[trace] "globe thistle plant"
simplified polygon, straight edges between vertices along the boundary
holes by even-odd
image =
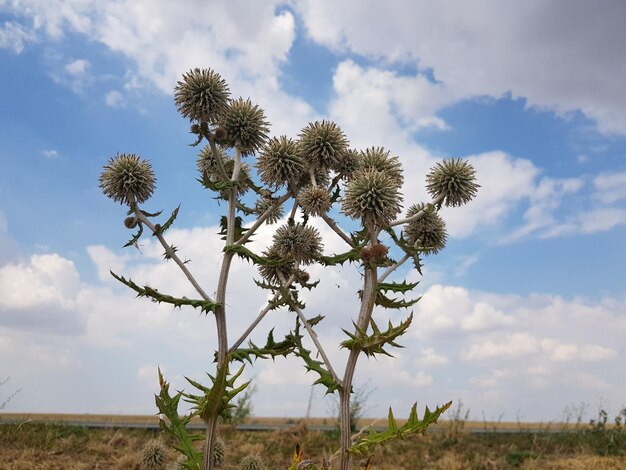
[[[129,216],[124,219],[124,226],[129,229],[133,229],[138,225],[139,221],[136,217],[132,216]]]
[[[194,68],[183,75],[182,81],[178,81],[174,92],[175,102],[181,115],[193,121],[206,122],[210,124],[218,122],[228,105],[230,94],[228,86],[224,79],[217,73],[210,69],[204,69]]]
[[[226,133],[226,140],[229,146],[237,146],[243,156],[252,155],[265,143],[269,129],[269,123],[266,119],[264,112],[260,107],[254,104],[248,99],[240,98],[232,101],[224,113],[221,125]]]
[[[359,170],[348,183],[342,203],[342,211],[347,215],[355,219],[360,219],[366,222],[371,221],[376,227],[383,228],[388,226],[401,210],[402,196],[395,180],[387,173],[371,169]]]
[[[220,467],[223,465],[225,456],[225,443],[219,436],[216,440],[213,451],[213,462],[215,466]]]
[[[295,267],[293,261],[289,260],[285,260],[284,264],[276,265],[259,265],[258,268],[259,272],[263,278],[273,284],[280,284],[281,280],[281,276],[286,279],[292,275]],[[272,261],[279,261],[284,258],[275,246],[271,246],[267,250],[263,252],[264,257]]]
[[[390,152],[382,147],[370,147],[365,150],[360,152],[359,165],[361,169],[373,169],[388,174],[392,181],[396,182],[398,187],[402,186],[404,180],[402,164],[401,164],[397,156],[391,157]]]
[[[269,214],[265,220],[265,221],[269,226],[279,221],[283,216],[284,212],[282,204],[278,204],[274,199],[264,197],[259,199],[256,203],[255,208],[255,214],[260,216],[270,209]]]
[[[345,135],[339,126],[335,122],[323,120],[311,123],[301,131],[299,135],[301,151],[303,158],[314,168],[318,167],[335,169],[340,166],[343,157],[348,148],[348,141]]]
[[[278,228],[275,233],[273,239],[273,244],[279,256],[298,262],[305,264],[310,264],[316,261],[321,257],[323,247],[321,237],[317,229],[301,223],[286,224]]]
[[[129,205],[133,202],[138,203],[142,203],[151,197],[155,189],[156,179],[149,160],[141,160],[139,156],[132,154],[119,154],[115,157],[111,158],[101,174],[100,179],[100,187],[105,195],[117,202]]]
[[[298,142],[285,136],[281,136],[277,138],[271,138],[261,150],[256,164],[261,180],[266,184],[275,188],[281,187],[290,182],[298,180],[305,170],[305,164],[300,154]]]
[[[219,174],[217,161],[215,155],[210,146],[205,146],[199,153],[196,162],[196,167],[201,174],[206,173],[211,179],[213,181],[217,180]],[[223,164],[230,158],[222,147],[216,146],[220,158]]]
[[[438,252],[446,246],[447,234],[444,221],[438,213],[433,210],[427,210],[425,204],[422,203],[411,206],[407,212],[407,219],[425,209],[424,214],[419,218],[408,223],[404,230],[410,243],[416,245],[421,248],[423,253],[428,254],[433,254]]]
[[[164,470],[166,467],[166,462],[167,456],[165,447],[162,441],[158,439],[154,439],[147,442],[145,446],[143,447],[141,457],[141,465],[143,470]]]
[[[359,151],[352,149],[348,149],[344,154],[342,158],[338,164],[334,168],[337,173],[341,175],[345,179],[349,179],[360,167],[361,158]]]
[[[263,470],[264,466],[260,456],[258,455],[248,455],[241,460],[240,465],[240,470]]]
[[[459,158],[454,158],[445,160],[441,163],[437,163],[433,169],[428,174],[426,178],[427,185],[426,187],[431,196],[436,199],[443,197],[446,206],[459,206],[465,204],[475,197],[480,186],[475,182],[475,171],[473,167],[470,163]]]
[[[331,206],[330,196],[325,188],[309,186],[300,191],[298,197],[298,201],[305,214],[312,216],[321,216],[327,213]]]

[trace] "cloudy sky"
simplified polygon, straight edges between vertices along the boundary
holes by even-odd
[[[294,135],[311,120],[332,119],[342,126],[354,148],[385,146],[405,163],[405,205],[425,200],[424,175],[434,163],[452,155],[470,159],[477,171],[481,193],[469,206],[443,211],[450,236],[446,250],[426,258],[412,327],[393,359],[361,360],[355,382],[372,390],[368,415],[382,416],[390,404],[401,417],[413,402],[432,405],[460,398],[474,417],[548,421],[563,418],[565,408],[587,403],[592,413],[600,405],[614,412],[626,402],[626,135],[626,4],[621,1],[479,1],[475,2],[367,1],[137,1],[55,0],[0,0],[0,129],[0,378],[11,377],[0,390],[0,400],[21,387],[6,411],[153,414],[157,364],[177,388],[183,386],[183,374],[201,380],[215,348],[214,322],[192,310],[175,310],[140,300],[109,276],[109,269],[174,294],[192,294],[182,274],[162,260],[161,251],[148,236],[139,250],[121,248],[130,236],[122,224],[125,209],[102,196],[97,184],[102,165],[119,151],[151,158],[158,180],[158,190],[145,209],[170,211],[181,204],[177,226],[168,233],[208,292],[213,292],[222,252],[216,226],[222,210],[196,182],[195,153],[187,122],[177,114],[172,98],[175,81],[191,67],[212,67],[227,79],[234,96],[251,97],[271,118],[273,135]],[[341,327],[350,327],[360,275],[356,266],[310,273],[323,281],[307,298],[307,313],[327,315],[318,332],[337,368],[342,370]],[[259,363],[245,371],[258,387],[254,402],[256,415],[297,416],[305,414],[312,376],[296,360]],[[237,260],[229,290],[229,337],[235,340],[264,305],[265,295],[254,286],[255,268]],[[294,323],[287,312],[272,312],[252,338],[259,342],[273,326],[278,337]],[[318,388],[314,393],[313,415],[326,415],[333,407]],[[327,254],[342,251],[341,241],[323,227]],[[381,322],[404,319],[409,312],[376,312]],[[254,246],[262,249],[271,239],[271,227],[259,233]],[[416,272],[402,272],[412,281],[421,278]]]

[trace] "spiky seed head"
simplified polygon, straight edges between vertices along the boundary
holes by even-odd
[[[136,217],[132,216],[131,216],[124,218],[124,226],[129,229],[133,229],[138,225],[139,221]]]
[[[165,446],[161,440],[157,439],[149,440],[142,449],[141,460],[142,469],[147,470],[164,470],[166,467],[167,454]]]
[[[425,254],[434,254],[444,248],[446,243],[447,237],[445,222],[441,216],[433,210],[426,210],[424,214],[418,219],[407,224],[405,228],[405,232],[408,238],[409,242],[421,248]],[[426,208],[426,204],[420,203],[411,206],[407,212],[407,217],[411,217]]]
[[[360,251],[360,258],[364,261],[368,262],[371,260],[372,256],[372,251],[370,247],[363,247]]]
[[[297,181],[305,170],[305,164],[300,154],[298,142],[285,136],[275,137],[270,139],[261,150],[256,165],[261,179],[265,184],[276,188],[284,186],[289,182]]]
[[[225,443],[219,436],[215,441],[214,445],[212,458],[215,466],[220,467],[224,464],[225,451]]]
[[[334,169],[339,174],[345,179],[350,179],[355,172],[360,168],[360,162],[361,160],[359,151],[353,149],[349,149],[344,153],[343,157],[339,163]]]
[[[240,465],[240,470],[263,470],[264,466],[260,456],[258,455],[248,455],[241,460]]]
[[[303,158],[314,168],[318,167],[334,169],[339,166],[344,155],[348,148],[348,141],[345,135],[339,126],[335,122],[323,120],[311,123],[300,132],[299,139]]]
[[[187,466],[188,460],[187,456],[183,454],[179,454],[174,463],[172,464],[171,469],[174,470],[186,470]]]
[[[390,155],[390,151],[386,150],[382,147],[371,147],[359,153],[359,165],[361,169],[372,169],[386,173],[395,181],[398,187],[402,186],[404,180],[403,175],[403,168],[398,157]]]
[[[361,219],[365,224],[370,222],[381,228],[386,228],[401,210],[402,196],[396,183],[389,174],[371,169],[365,169],[357,172],[352,179],[348,182],[342,204],[342,211],[347,215],[355,219]]]
[[[263,256],[273,261],[285,260],[283,264],[275,266],[267,265],[258,265],[259,272],[263,278],[273,284],[280,284],[280,277],[282,276],[285,280],[293,274],[294,270],[294,265],[293,261],[287,260],[281,255],[275,246],[270,246],[267,250],[263,252]]]
[[[265,221],[269,226],[279,221],[283,217],[284,213],[282,204],[277,204],[275,200],[271,198],[267,198],[263,197],[256,202],[255,209],[255,214],[260,216],[270,209],[269,214]]]
[[[276,230],[273,239],[273,246],[276,247],[277,253],[282,257],[305,264],[310,264],[321,258],[323,246],[321,237],[317,229],[301,223],[284,224]]]
[[[298,270],[295,272],[296,276],[295,281],[301,284],[306,284],[310,279],[310,274],[303,270]]]
[[[330,196],[325,188],[319,187],[307,186],[298,193],[298,201],[305,214],[312,216],[321,216],[327,213],[331,206]]]
[[[211,180],[212,181],[216,181],[219,177],[217,162],[216,158],[210,146],[206,145],[199,153],[196,162],[196,167],[202,175],[205,171]],[[224,164],[229,158],[229,157],[225,150],[221,147],[217,146],[218,154]]]
[[[459,158],[454,158],[445,160],[441,163],[437,163],[428,174],[426,178],[427,185],[426,189],[434,199],[441,196],[445,197],[444,202],[446,206],[458,206],[468,203],[477,193],[479,186],[476,182],[475,175],[475,170],[470,163]]]
[[[182,81],[178,81],[175,90],[175,102],[181,115],[193,121],[206,122],[212,124],[218,122],[228,105],[230,93],[227,83],[219,74],[210,69],[203,69],[195,68],[183,74]]]
[[[264,111],[259,106],[254,104],[248,99],[239,98],[231,101],[224,114],[221,125],[226,132],[228,145],[233,146],[237,145],[243,156],[252,155],[265,143],[269,129],[269,123],[266,119]]]
[[[222,144],[226,144],[228,135],[226,131],[223,127],[217,127],[214,132],[214,138],[216,143],[221,145]]]
[[[116,202],[129,205],[132,199],[139,204],[144,202],[151,197],[155,189],[156,179],[149,160],[141,160],[140,157],[134,154],[119,154],[115,157],[111,158],[107,164],[103,167],[103,171],[100,176],[99,185],[104,194]]]

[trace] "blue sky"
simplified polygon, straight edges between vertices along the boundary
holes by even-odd
[[[250,97],[265,109],[273,124],[272,135],[294,135],[311,120],[332,119],[341,125],[354,147],[385,146],[405,164],[405,205],[425,200],[424,175],[435,162],[453,155],[468,158],[476,167],[481,190],[471,205],[443,211],[450,235],[447,249],[426,259],[413,328],[393,360],[362,360],[356,381],[373,387],[371,415],[383,415],[390,404],[400,416],[413,402],[433,404],[461,398],[473,415],[528,420],[559,420],[566,406],[582,402],[617,410],[626,395],[624,335],[626,331],[626,94],[622,91],[626,75],[626,7],[620,1],[582,2],[399,2],[382,10],[377,2],[221,2],[58,1],[55,9],[40,1],[0,1],[0,60],[3,82],[0,92],[0,268],[0,377],[12,377],[0,392],[23,388],[10,404],[9,411],[152,413],[158,364],[178,387],[184,374],[201,378],[213,346],[212,319],[137,300],[108,276],[109,268],[141,282],[188,294],[184,276],[161,261],[159,249],[148,239],[141,252],[121,248],[130,235],[122,225],[126,210],[102,196],[97,181],[103,164],[118,152],[132,152],[151,159],[159,182],[148,208],[167,211],[182,205],[172,239],[188,257],[209,292],[214,289],[221,248],[215,233],[220,210],[196,182],[195,155],[187,122],[177,114],[172,95],[175,82],[191,67],[212,67],[227,79],[234,96]],[[296,416],[305,413],[311,376],[295,360],[259,363],[245,372],[256,380],[255,410],[258,415]],[[308,295],[308,310],[325,314],[353,301],[359,275],[354,266],[325,272],[317,292]],[[241,262],[233,270],[231,341],[263,305],[265,295],[252,285],[255,269]],[[335,311],[319,330],[328,351],[338,364],[344,359],[338,327],[350,326],[350,314]],[[288,330],[293,320],[283,311],[265,319],[256,339],[272,328]],[[323,416],[332,408],[317,389],[314,413]],[[254,242],[260,249],[272,239],[270,226]],[[394,322],[408,312],[391,313]],[[340,246],[330,240],[326,251]],[[391,314],[378,312],[383,322]]]

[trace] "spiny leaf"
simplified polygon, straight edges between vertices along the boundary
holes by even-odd
[[[215,312],[219,305],[217,303],[210,301],[198,299],[189,299],[185,297],[179,298],[164,294],[162,294],[157,290],[148,286],[140,287],[130,279],[126,280],[123,276],[119,276],[110,270],[111,275],[120,282],[137,292],[137,297],[145,297],[150,298],[153,302],[160,303],[162,302],[174,305],[174,307],[181,307],[185,304],[194,308],[200,308],[203,313]]]
[[[194,447],[193,442],[205,439],[202,435],[188,432],[186,428],[194,414],[179,416],[178,411],[178,405],[183,392],[178,392],[174,396],[170,396],[169,391],[169,384],[164,378],[159,367],[158,371],[160,387],[160,393],[155,396],[156,405],[160,414],[166,417],[167,421],[159,416],[159,424],[161,429],[166,433],[172,436],[176,442],[174,448],[187,457],[186,468],[190,470],[199,470],[202,468],[203,454]]]
[[[270,356],[273,360],[277,356],[286,356],[294,351],[296,345],[291,334],[287,335],[283,341],[277,342],[274,340],[273,329],[269,332],[266,343],[263,347],[259,347],[250,341],[248,344],[249,348],[239,348],[230,353],[229,357],[231,361],[238,361],[242,362],[247,361],[251,364],[253,359],[264,359]]]
[[[282,265],[286,262],[281,259],[272,259],[260,256],[256,254],[244,246],[242,245],[226,245],[223,250],[225,253],[232,252],[236,253],[242,258],[252,262],[257,265],[272,266],[278,266]]]
[[[387,331],[382,332],[372,318],[370,322],[373,333],[369,335],[355,324],[355,333],[351,333],[344,329],[343,331],[349,336],[349,339],[342,342],[341,346],[351,350],[357,348],[370,357],[376,354],[382,354],[392,356],[383,347],[389,345],[395,347],[403,347],[394,341],[395,339],[404,334],[410,325],[413,317],[412,312],[405,321],[394,327],[389,321]]]
[[[148,217],[158,217],[162,212],[162,210],[155,213],[150,213],[146,211],[142,210],[139,211],[145,216]]]
[[[360,248],[353,248],[353,249],[344,253],[339,254],[331,256],[322,256],[321,263],[327,266],[333,266],[338,264],[342,265],[347,261],[358,261],[360,258]]]
[[[234,222],[234,239],[239,240],[242,236],[248,229],[243,227],[243,220],[241,216],[236,216]],[[222,216],[220,220],[220,230],[219,235],[220,233],[222,241],[227,239],[227,238],[228,220],[226,216]]]
[[[178,214],[180,208],[180,204],[172,213],[171,215],[166,222],[162,225],[158,225],[156,229],[153,234],[153,236],[160,235],[161,235],[167,230],[168,230],[175,220]]]
[[[431,412],[426,406],[423,418],[419,420],[415,403],[412,407],[409,418],[405,424],[399,427],[390,408],[388,418],[388,426],[386,430],[378,432],[372,428],[368,435],[357,440],[348,450],[351,453],[363,455],[369,453],[371,448],[376,445],[384,443],[391,440],[399,438],[403,439],[412,434],[422,433],[427,429],[429,425],[436,423],[440,416],[444,412],[451,406],[452,402],[449,402]]]
[[[393,282],[389,283],[378,283],[377,287],[379,291],[384,292],[405,293],[415,288],[419,283],[419,281],[413,283],[409,283],[404,281],[400,283]]]
[[[142,223],[138,223],[138,231],[132,238],[132,239],[127,242],[123,247],[127,247],[136,245],[141,236],[143,232],[143,225]]]
[[[394,309],[407,308],[413,305],[419,301],[421,297],[407,301],[394,298],[390,298],[383,294],[382,292],[378,291],[375,300],[375,304],[384,308],[389,309]]]

